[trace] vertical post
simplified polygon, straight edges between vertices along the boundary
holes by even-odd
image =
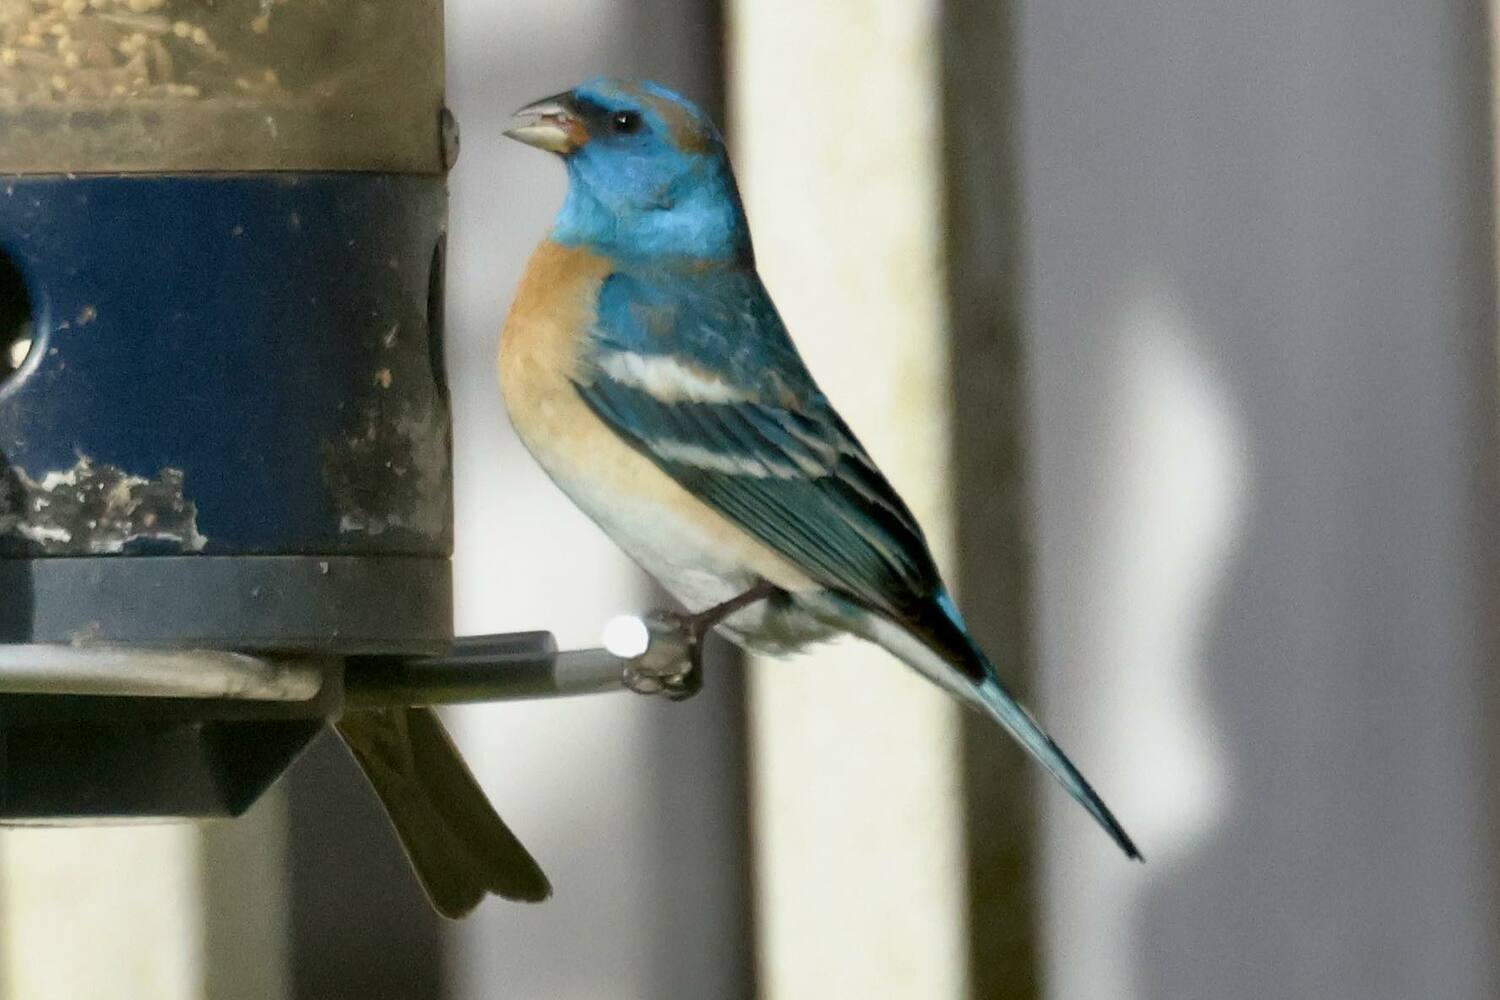
[[[287,835],[287,785],[281,784],[268,791],[240,818],[208,822],[199,827],[199,841],[203,967],[201,995],[212,1000],[263,1000],[289,997],[293,929],[290,925]]]
[[[952,430],[957,546],[957,585],[969,623],[1012,689],[1033,706],[1031,568],[1034,521],[1027,491],[1026,390],[1022,297],[1025,260],[1018,169],[1015,4],[946,0],[943,5],[942,63],[947,282],[955,411]],[[993,1000],[1035,997],[1039,990],[1035,795],[1054,796],[1055,787],[990,719],[966,713],[963,739],[969,900],[969,956],[975,996]],[[1045,725],[1064,734],[1070,721],[1040,705]]]
[[[198,831],[191,825],[179,824],[67,829],[17,829],[0,832],[0,954],[3,958],[3,990],[8,1000],[67,1000],[87,996],[109,996],[125,1000],[193,1000],[202,995],[204,962],[200,922],[202,913]]]
[[[0,995],[9,1000],[66,1000],[86,996],[107,996],[124,1000],[235,1000],[285,996],[288,976],[284,859],[284,795],[273,789],[242,818],[201,824],[174,823],[72,828],[16,828],[0,831]]]
[[[925,525],[942,562],[951,554],[948,349],[943,306],[939,14],[937,2],[873,5],[853,0],[816,4],[746,1],[730,6],[730,135],[763,275],[813,373]],[[873,647],[846,642],[785,663],[757,662],[750,670],[759,970],[763,995],[772,1000],[816,996],[956,998],[967,992],[958,709],[932,687]]]

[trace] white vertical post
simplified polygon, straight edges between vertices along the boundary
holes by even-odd
[[[7,1000],[67,1000],[96,996],[122,1000],[234,1000],[284,996],[289,982],[284,858],[285,806],[282,792],[273,788],[244,817],[207,823],[145,822],[117,826],[27,827],[0,830],[0,996]]]
[[[941,260],[941,145],[938,3],[744,1],[730,5],[731,139],[763,275],[813,373],[922,521],[941,559],[950,547],[947,350]],[[764,997],[953,998],[968,991],[957,708],[922,680],[875,648],[849,641],[785,663],[756,662],[750,679],[760,979]]]
[[[81,997],[110,997],[119,1000],[194,1000],[201,995],[203,966],[198,831],[189,824],[61,829],[19,829],[0,832],[0,951],[6,1000],[74,1000]]]

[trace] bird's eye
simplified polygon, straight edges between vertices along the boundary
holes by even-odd
[[[614,134],[629,135],[640,131],[643,123],[641,115],[633,111],[621,111],[613,114],[609,121],[610,129]]]

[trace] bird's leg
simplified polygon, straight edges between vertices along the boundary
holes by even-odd
[[[623,678],[625,685],[638,693],[649,694],[662,693],[672,700],[684,700],[701,690],[703,679],[701,659],[703,641],[712,628],[738,611],[775,594],[776,587],[764,580],[742,593],[697,613],[686,615],[663,611],[652,612],[646,619],[647,627],[655,632],[664,631],[670,633],[652,641],[652,645],[664,647],[666,654],[653,657],[651,649],[625,665]]]
[[[734,597],[695,614],[686,617],[686,623],[693,633],[695,643],[702,640],[712,628],[738,611],[773,595],[777,588],[767,581],[762,580],[746,591]]]

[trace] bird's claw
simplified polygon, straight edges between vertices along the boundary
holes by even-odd
[[[638,656],[626,661],[621,678],[626,687],[639,694],[652,695],[661,694],[674,701],[684,700],[701,691],[703,679],[701,664],[701,644],[692,620],[688,617],[670,611],[653,611],[644,618],[649,634],[647,649]]]

